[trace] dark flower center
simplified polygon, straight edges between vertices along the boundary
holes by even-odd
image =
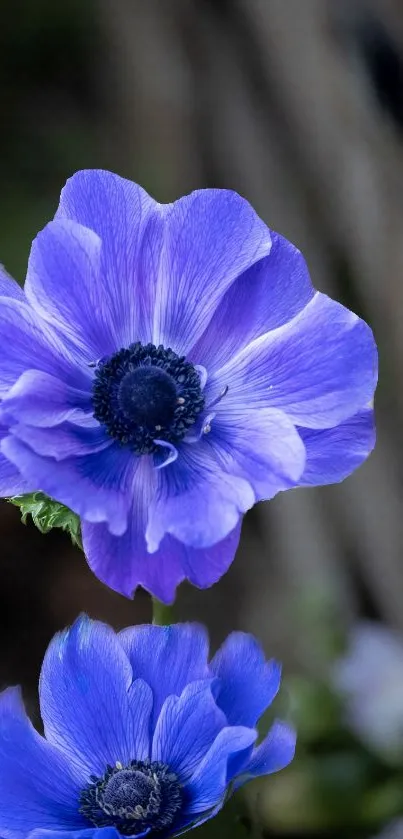
[[[108,767],[102,779],[91,775],[91,783],[80,792],[80,811],[90,822],[98,827],[113,826],[123,835],[136,835],[146,830],[159,831],[170,826],[181,807],[182,801],[181,787],[176,776],[164,763],[134,760],[125,768],[118,762],[114,768]]]
[[[169,349],[151,344],[143,345],[139,342],[120,350],[108,359],[100,361],[96,367],[92,398],[95,418],[105,426],[110,436],[139,455],[157,451],[155,440],[162,440],[174,445],[182,439],[203,408],[204,402],[199,375],[193,365]]]

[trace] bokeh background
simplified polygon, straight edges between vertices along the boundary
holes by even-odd
[[[240,550],[229,574],[205,593],[182,585],[175,610],[179,619],[198,618],[209,624],[213,646],[235,627],[257,633],[268,652],[284,661],[285,687],[276,709],[295,719],[300,733],[297,759],[285,772],[249,787],[246,797],[198,836],[240,837],[252,829],[255,837],[373,837],[403,812],[403,490],[402,486],[403,348],[403,6],[400,0],[84,0],[2,0],[0,35],[0,260],[21,283],[32,238],[53,215],[64,180],[77,169],[102,166],[139,182],[160,201],[170,201],[197,187],[230,187],[248,199],[268,224],[291,239],[305,253],[315,285],[343,302],[371,322],[380,348],[381,384],[377,395],[378,445],[368,462],[341,486],[288,492],[254,510],[246,518]],[[43,537],[31,524],[21,526],[18,510],[3,501],[0,507],[0,685],[22,682],[28,707],[37,719],[36,684],[42,655],[51,635],[83,610],[118,627],[151,618],[149,597],[140,591],[132,603],[109,591],[91,575],[83,558],[60,531]],[[349,688],[369,704],[367,731],[359,730],[346,702],[333,688],[334,661],[351,652]],[[363,620],[372,622],[364,634],[365,668],[350,645]],[[380,625],[383,640],[377,642],[376,626]]]

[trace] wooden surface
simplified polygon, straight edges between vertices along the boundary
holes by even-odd
[[[248,198],[269,225],[287,235],[306,255],[315,285],[349,305],[371,322],[380,348],[382,381],[377,402],[379,444],[375,453],[359,472],[340,486],[287,493],[259,507],[246,525],[241,553],[228,577],[207,595],[186,591],[179,600],[185,613],[210,611],[212,622],[220,620],[220,631],[237,620],[293,654],[293,603],[298,592],[316,590],[333,603],[342,623],[364,607],[403,630],[402,488],[401,479],[403,400],[403,282],[402,113],[395,69],[402,60],[403,29],[401,8],[394,2],[326,2],[322,0],[236,0],[227,2],[98,0],[108,44],[109,104],[113,111],[121,158],[135,177],[143,175],[161,200],[169,200],[200,185],[232,187]],[[234,609],[219,608],[230,600]]]

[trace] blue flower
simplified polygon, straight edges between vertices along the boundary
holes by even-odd
[[[262,650],[252,635],[232,633],[209,664],[208,659],[208,638],[202,625],[182,624],[165,627],[145,625],[124,630],[117,635],[109,626],[83,618],[78,619],[71,629],[55,636],[46,653],[40,679],[40,701],[45,737],[38,735],[27,717],[17,688],[6,689],[0,696],[0,833],[4,839],[52,839],[57,836],[92,837],[144,836],[163,837],[180,833],[218,813],[230,792],[251,778],[280,770],[293,759],[296,734],[284,722],[276,721],[263,741],[255,747],[257,721],[280,689],[280,667],[274,660],[266,662]]]
[[[1,426],[0,494],[7,496],[40,490],[69,507],[81,517],[84,549],[93,572],[110,586],[130,597],[139,583],[166,603],[174,598],[177,583],[186,578],[199,587],[211,586],[227,569],[237,549],[242,515],[256,502],[292,487],[341,481],[365,459],[374,444],[372,402],[376,379],[376,348],[370,328],[346,308],[314,290],[300,251],[279,235],[270,231],[244,199],[227,190],[200,190],[169,205],[159,205],[139,187],[106,171],[77,172],[64,188],[56,217],[33,241],[24,293],[4,273],[0,281],[0,368]]]

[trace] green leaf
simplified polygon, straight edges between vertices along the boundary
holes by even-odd
[[[81,530],[80,521],[79,517],[68,508],[41,492],[32,493],[13,497],[8,499],[12,504],[20,508],[22,522],[26,524],[28,517],[32,517],[34,523],[41,533],[47,533],[54,528],[60,528],[69,534],[74,544],[82,549]]]

